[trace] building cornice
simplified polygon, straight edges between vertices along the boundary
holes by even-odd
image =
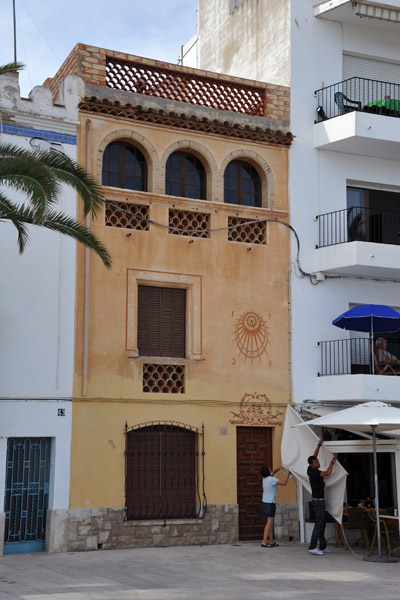
[[[293,137],[292,132],[273,129],[266,127],[246,125],[239,123],[234,123],[217,119],[211,119],[203,116],[199,117],[194,114],[179,113],[158,108],[143,107],[142,105],[122,104],[118,101],[111,101],[105,98],[92,97],[82,99],[78,107],[80,111],[117,118],[126,119],[170,127],[205,133],[212,135],[219,135],[286,147],[290,147]]]

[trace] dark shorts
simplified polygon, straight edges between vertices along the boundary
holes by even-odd
[[[264,516],[269,517],[273,517],[275,516],[276,508],[276,504],[274,503],[268,503],[262,502],[262,508]]]

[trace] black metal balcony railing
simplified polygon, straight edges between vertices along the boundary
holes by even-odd
[[[317,215],[319,235],[318,247],[322,247],[356,241],[361,241],[384,244],[400,245],[400,211],[386,211],[361,207],[350,207],[350,208],[320,215]]]
[[[317,99],[317,117],[316,122],[320,122],[349,112],[360,111],[379,114],[396,117],[400,117],[400,85],[392,83],[377,81],[358,77],[354,77],[315,91],[315,95]]]
[[[359,374],[392,375],[400,375],[400,365],[397,366],[394,362],[400,354],[400,340],[389,340],[386,352],[389,352],[392,358],[388,364],[383,361],[384,355],[381,350],[374,350],[374,368],[372,368],[371,351],[370,342],[368,338],[349,338],[351,339],[332,340],[319,342],[321,353],[321,369],[318,376],[333,375]]]

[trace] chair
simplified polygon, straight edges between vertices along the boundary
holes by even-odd
[[[355,111],[361,110],[361,102],[352,100],[347,97],[341,92],[336,92],[334,95],[335,102],[339,108],[340,114],[343,114]]]
[[[368,548],[369,544],[369,540],[367,528],[367,522],[366,511],[362,508],[355,507],[348,509],[348,518],[347,522],[342,523],[344,530],[359,530],[360,534],[361,547],[365,547]],[[344,541],[344,546],[347,551],[349,546],[346,537]]]
[[[391,364],[384,361],[379,361],[377,348],[375,346],[374,349],[374,355],[375,369],[375,373],[381,375],[392,375],[396,376],[397,374],[396,370],[394,368]]]
[[[398,534],[398,527],[394,528],[389,528],[387,521],[387,519],[380,518],[381,538],[384,533],[386,540],[386,554],[390,556],[393,552],[391,544],[391,534],[393,535]],[[376,511],[374,510],[368,512],[368,517],[374,528],[374,532],[370,548],[370,554],[372,554],[377,536],[377,524]]]

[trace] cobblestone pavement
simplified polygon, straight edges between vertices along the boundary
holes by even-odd
[[[36,553],[0,557],[0,600],[128,600],[132,599],[151,600],[258,600],[262,599],[275,600],[307,599],[340,600],[358,599],[369,600],[399,600],[400,564],[380,564],[361,561],[362,551],[357,549],[357,556],[342,549],[332,548],[332,553],[321,556],[311,555],[304,544],[287,543],[271,549],[261,548],[259,543],[250,542],[237,545],[190,547],[151,548],[55,554]]]

